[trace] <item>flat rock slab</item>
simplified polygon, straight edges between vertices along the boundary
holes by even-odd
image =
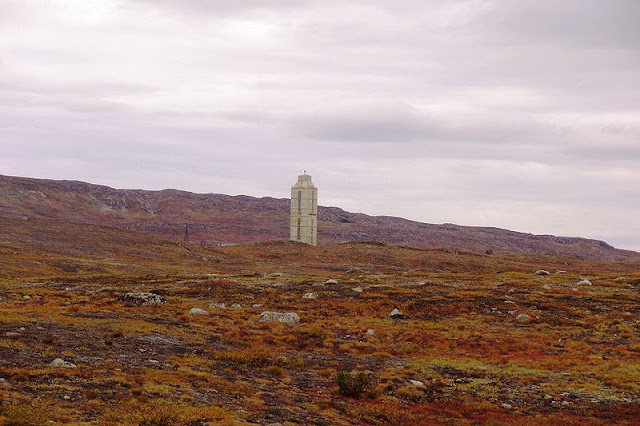
[[[285,323],[296,324],[300,323],[300,319],[297,313],[285,313],[265,311],[261,313],[261,314],[258,320],[259,323],[278,321],[276,322]]]

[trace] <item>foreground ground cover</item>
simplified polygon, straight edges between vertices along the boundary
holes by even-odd
[[[284,262],[276,249],[255,257],[254,270],[241,273],[156,273],[141,275],[77,275],[6,279],[0,285],[0,422],[134,424],[458,424],[637,424],[640,414],[640,273],[621,265],[536,275],[537,266],[466,268],[448,271],[443,268],[357,267],[304,268],[294,262]],[[132,307],[119,302],[117,298],[128,291],[150,291],[166,296],[166,305],[158,307]],[[300,316],[300,324],[258,323],[262,311],[295,312]],[[348,393],[336,378],[362,378],[361,392]],[[74,364],[76,368],[55,368],[48,365],[57,357]],[[396,307],[407,316],[394,320],[387,314]],[[210,315],[189,314],[191,308],[205,309]],[[583,278],[588,278],[592,285],[576,285]],[[247,248],[235,248],[228,252],[237,255]],[[267,268],[260,263],[274,257]],[[311,292],[318,298],[302,297]],[[324,284],[334,278],[338,284]]]

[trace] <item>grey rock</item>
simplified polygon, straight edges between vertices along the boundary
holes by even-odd
[[[538,270],[534,273],[537,275],[540,275],[545,276],[550,274],[550,272],[548,271],[544,270],[540,269],[542,270]]]
[[[195,308],[191,308],[188,313],[192,315],[209,315],[209,312],[203,309],[193,307]]]
[[[357,287],[352,288],[352,292],[353,291],[357,293],[361,293],[363,292],[363,288],[359,286]]]
[[[120,297],[118,300],[130,306],[163,306],[166,302],[166,298],[163,296],[158,294],[146,292],[129,292]]]
[[[225,303],[212,303],[209,305],[209,309],[218,309],[225,310],[226,308],[226,307]]]
[[[309,292],[311,293],[307,293],[302,296],[303,299],[317,299],[318,297],[319,296],[315,293]]]
[[[389,317],[393,319],[406,319],[406,317],[399,309],[395,308],[389,313]]]
[[[547,290],[551,290],[552,288],[553,287],[547,284],[546,284],[542,286],[542,289]]]
[[[366,334],[369,335],[375,335],[375,330],[373,329],[367,329]]]
[[[338,284],[338,281],[334,279],[329,279],[325,281],[324,284],[333,285]]]
[[[77,366],[71,362],[65,361],[64,360],[60,358],[56,358],[48,365],[55,368],[77,368]]]
[[[513,408],[511,404],[505,403],[504,402],[501,406],[502,408],[507,409],[509,410]]]
[[[591,286],[592,284],[590,280],[586,279],[583,279],[578,282],[577,281],[577,285],[584,285]]]
[[[19,338],[22,335],[18,332],[7,332],[4,334],[6,338],[15,340]]]
[[[281,323],[296,324],[300,323],[300,319],[297,313],[285,313],[265,311],[261,313],[261,314],[258,320],[260,323],[277,321]]]
[[[409,380],[411,384],[417,387],[423,387],[425,386],[423,382],[418,380]]]
[[[235,303],[231,305],[231,308],[236,309],[242,308],[241,304]]]
[[[525,322],[530,320],[531,318],[529,315],[525,314],[520,314],[516,316],[516,320],[518,321]]]
[[[252,307],[255,308],[259,308],[263,306],[263,304],[257,303],[255,304],[253,304]]]

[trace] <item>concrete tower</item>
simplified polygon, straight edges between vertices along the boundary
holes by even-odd
[[[290,240],[294,241],[298,241],[315,246],[317,245],[317,194],[318,190],[311,181],[311,176],[305,173],[298,176],[298,180],[291,190],[290,227]]]

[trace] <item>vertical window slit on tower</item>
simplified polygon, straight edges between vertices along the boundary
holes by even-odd
[[[298,209],[298,213],[302,212],[301,211],[302,195],[301,196],[302,192],[300,191],[298,191],[297,204]]]
[[[301,220],[299,217],[297,220],[297,239],[300,240],[301,236]]]

